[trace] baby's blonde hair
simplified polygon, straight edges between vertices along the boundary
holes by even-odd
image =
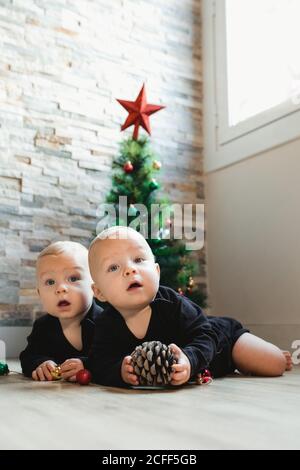
[[[43,249],[39,254],[37,258],[37,262],[40,258],[51,255],[58,255],[64,253],[72,253],[80,251],[83,253],[87,254],[88,252],[87,248],[81,244],[77,242],[69,241],[57,241],[52,243]]]
[[[36,277],[37,287],[39,290],[38,286],[41,278],[41,270],[44,262],[48,262],[44,259],[48,256],[58,256],[64,254],[69,255],[74,262],[85,272],[85,276],[88,281],[92,282],[92,281],[88,264],[88,252],[87,248],[83,245],[77,242],[69,241],[57,241],[50,244],[41,251],[38,256],[36,262]]]
[[[153,261],[155,261],[155,258],[149,245],[143,235],[137,231],[130,227],[124,226],[112,226],[106,229],[105,229],[97,235],[91,243],[89,247],[89,264],[92,276],[93,277],[94,266],[93,265],[93,257],[92,252],[96,246],[98,244],[102,241],[108,239],[124,239],[128,238],[128,234],[132,234],[143,240],[143,241],[148,247],[153,257]]]
[[[105,229],[98,234],[91,243],[89,249],[93,246],[94,243],[97,243],[98,240],[113,239],[126,239],[127,237],[127,232],[140,236],[145,242],[145,238],[139,232],[134,229],[130,227],[124,226],[119,226],[121,225],[117,226],[112,226],[106,229]]]
[[[134,229],[130,227],[124,226],[112,226],[106,229],[105,229],[98,234],[91,243],[89,247],[89,253],[90,253],[94,246],[98,243],[103,240],[110,239],[126,239],[128,238],[127,233],[131,234],[130,233],[135,235],[142,239],[149,247],[150,251],[152,250],[143,235]]]

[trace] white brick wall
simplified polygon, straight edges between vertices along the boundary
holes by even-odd
[[[161,181],[174,202],[201,202],[203,197],[202,182],[202,82],[200,36],[200,0],[24,0],[0,0],[0,274],[0,324],[28,324],[40,308],[35,293],[34,262],[38,251],[51,241],[58,239],[71,239],[88,244],[97,222],[95,218],[96,208],[104,199],[111,183],[111,163],[121,139],[132,134],[132,128],[120,135],[120,126],[127,114],[114,98],[133,100],[145,81],[149,102],[167,105],[166,109],[151,117],[152,143],[162,164]]]

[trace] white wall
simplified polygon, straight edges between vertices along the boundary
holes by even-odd
[[[300,219],[299,215],[300,201],[300,139],[223,169],[208,174],[206,184],[207,213],[208,225],[207,235],[208,267],[208,278],[212,313],[218,315],[229,315],[237,318],[251,327],[251,331],[275,342],[281,347],[290,349],[292,341],[300,338]]]
[[[6,361],[7,358],[14,358],[18,357],[21,351],[25,348],[27,343],[26,338],[30,333],[32,329],[31,327],[0,327],[0,361]]]

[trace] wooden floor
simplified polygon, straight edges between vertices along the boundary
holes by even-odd
[[[161,391],[127,390],[90,385],[86,386],[61,382],[34,382],[15,372],[0,378],[1,419],[0,424],[0,449],[192,449],[300,449],[300,366],[292,371],[279,378],[261,378],[234,376],[218,379],[208,386],[187,386],[178,389]],[[9,368],[14,371],[20,370],[17,361],[8,361]]]

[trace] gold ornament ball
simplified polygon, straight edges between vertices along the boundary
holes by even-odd
[[[51,371],[51,375],[54,381],[55,380],[60,380],[61,378],[61,368],[60,366],[56,366],[54,370]]]
[[[160,170],[162,165],[161,162],[160,162],[156,160],[154,160],[152,165],[154,169],[159,170]]]

